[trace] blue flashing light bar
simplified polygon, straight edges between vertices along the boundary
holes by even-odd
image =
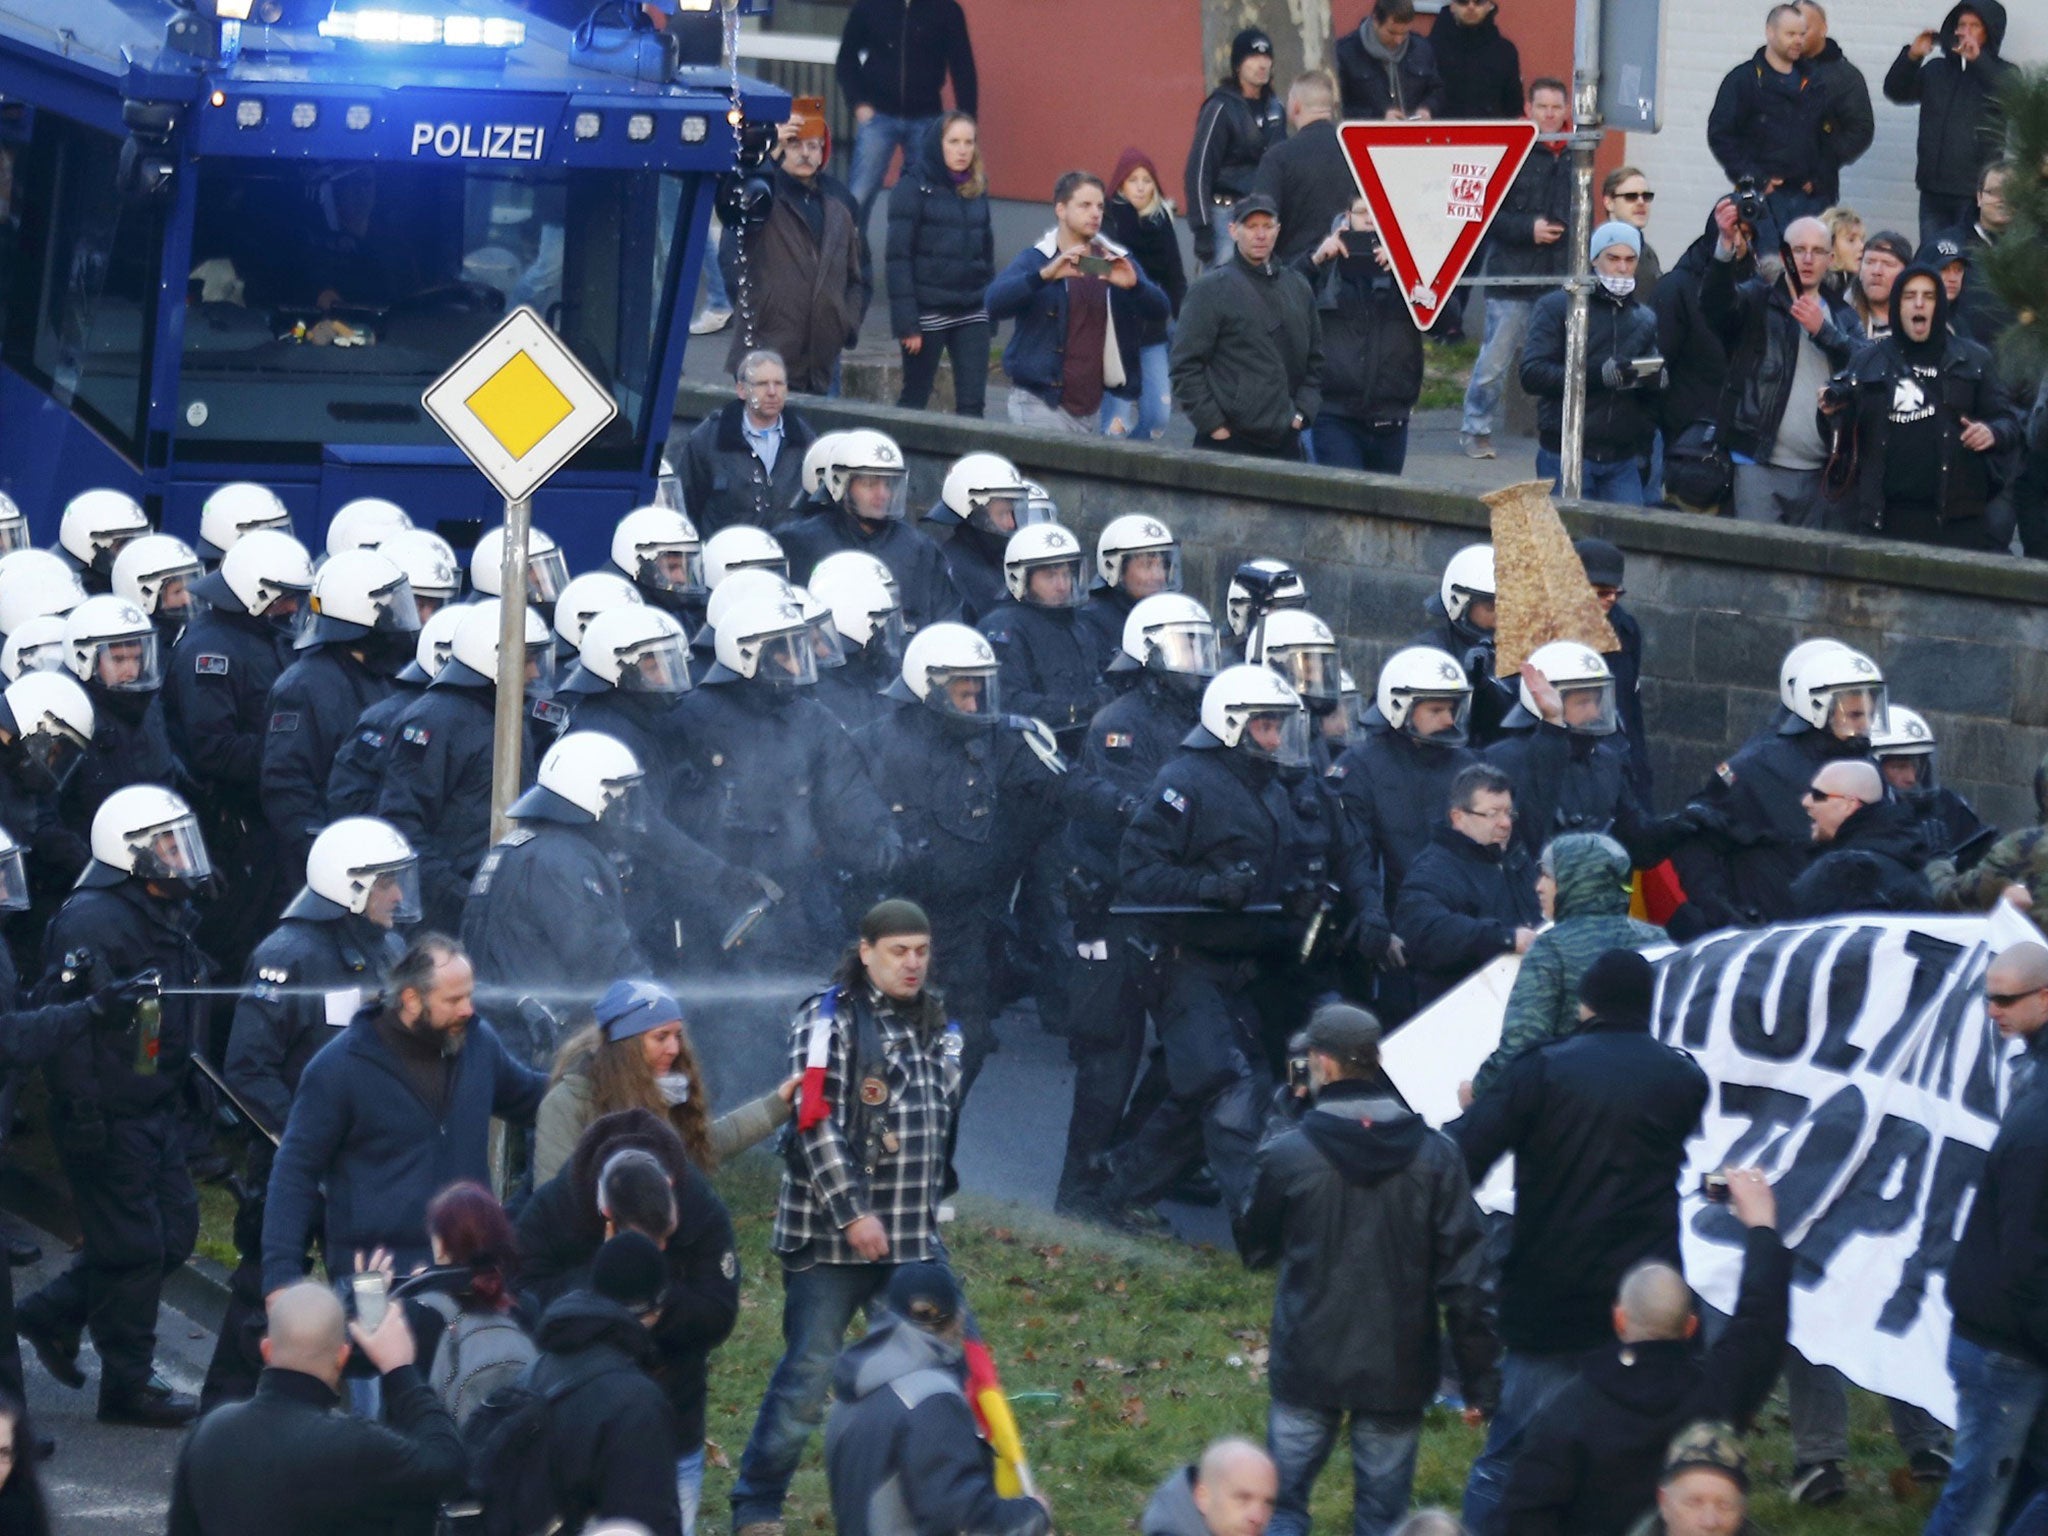
[[[378,8],[334,11],[317,25],[321,37],[348,42],[509,49],[521,46],[526,41],[526,23],[515,19],[452,14],[446,16]]]

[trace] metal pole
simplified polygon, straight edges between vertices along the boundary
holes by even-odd
[[[531,501],[524,499],[507,502],[500,570],[501,594],[501,620],[494,715],[494,744],[492,794],[492,839],[495,844],[511,830],[508,808],[521,791],[521,733],[524,727],[525,697],[527,578]]]
[[[1599,73],[1602,0],[1578,0],[1575,31],[1573,187],[1572,216],[1566,238],[1571,244],[1568,318],[1561,448],[1561,496],[1567,502],[1580,500],[1583,484],[1583,447],[1587,388],[1586,375],[1591,277],[1589,243],[1592,230],[1594,157],[1599,140]]]

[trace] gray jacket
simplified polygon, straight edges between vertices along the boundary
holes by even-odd
[[[1321,404],[1322,330],[1313,292],[1300,273],[1272,262],[1258,271],[1235,255],[1190,286],[1171,350],[1171,376],[1174,400],[1191,417],[1198,437],[1208,437],[1221,426],[1259,446],[1277,446],[1288,440],[1293,416],[1312,423]]]

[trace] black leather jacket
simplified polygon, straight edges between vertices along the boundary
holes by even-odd
[[[1709,260],[1700,291],[1701,312],[1730,349],[1730,362],[1721,403],[1722,436],[1730,451],[1763,461],[1776,441],[1787,408],[1804,330],[1791,314],[1791,301],[1783,284],[1756,277],[1737,285],[1733,261]],[[1847,366],[1863,333],[1854,312],[1833,295],[1821,294],[1829,316],[1813,339],[1826,355],[1833,370]]]

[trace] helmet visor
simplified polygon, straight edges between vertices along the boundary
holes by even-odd
[[[46,714],[40,721],[22,722],[24,730],[18,746],[29,762],[47,772],[53,785],[61,788],[84,754],[88,744],[85,738],[54,714]]]
[[[1341,663],[1334,647],[1299,646],[1273,652],[1270,657],[1274,670],[1287,679],[1298,695],[1306,701],[1335,705],[1342,697]]]
[[[1618,727],[1613,679],[1609,678],[1587,683],[1559,685],[1564,724],[1568,730],[1582,734],[1601,736],[1613,734]]]
[[[541,698],[552,692],[555,678],[555,656],[553,643],[544,641],[526,646],[524,691],[529,697]]]
[[[544,551],[530,552],[527,564],[527,584],[529,601],[539,604],[549,604],[555,602],[569,579],[565,555],[558,547]]]
[[[766,570],[787,580],[789,574],[787,557],[782,555],[763,555],[755,558],[744,559],[730,563],[724,568],[726,577],[743,570]]]
[[[605,781],[603,785],[603,809],[599,818],[601,825],[609,829],[643,833],[649,826],[643,776],[636,775],[629,778]]]
[[[906,475],[900,471],[858,470],[848,472],[842,504],[851,515],[868,522],[903,519],[906,512],[908,484]]]
[[[1185,623],[1147,631],[1145,665],[1151,670],[1206,679],[1213,678],[1220,669],[1220,644],[1213,624]]]
[[[841,637],[831,614],[828,610],[806,622],[817,667],[821,670],[845,666],[847,659]]]
[[[31,547],[31,535],[26,519],[15,515],[0,521],[0,554],[10,553],[14,551]]]
[[[1080,607],[1086,602],[1084,557],[1078,553],[1033,561],[1023,565],[1020,572],[1020,600],[1028,604],[1049,609],[1066,609]]]
[[[1411,695],[1403,726],[1408,734],[1417,739],[1438,746],[1464,746],[1469,738],[1469,720],[1472,698],[1469,690],[1453,693]]]
[[[870,632],[866,648],[869,652],[878,654],[892,664],[900,663],[906,643],[906,630],[901,608],[891,607],[872,614]]]
[[[132,833],[129,842],[133,873],[141,877],[195,883],[205,880],[212,872],[209,856],[195,817],[188,814],[167,823]]]
[[[409,582],[402,577],[398,582],[371,595],[375,614],[372,627],[375,631],[393,633],[413,633],[421,627],[421,621]]]
[[[620,666],[617,686],[621,691],[670,696],[678,695],[690,688],[691,680],[682,637],[664,636],[629,648],[619,654]]]
[[[695,546],[678,543],[656,546],[640,550],[636,578],[639,584],[649,589],[688,595],[701,595],[706,591],[701,550]]]
[[[141,693],[157,690],[162,682],[160,652],[157,633],[153,629],[143,634],[108,637],[96,642],[91,662],[90,679],[109,692]]]
[[[27,911],[30,901],[22,849],[13,846],[0,856],[0,911]]]
[[[1000,716],[1000,692],[998,679],[993,669],[983,668],[966,669],[933,668],[928,673],[929,687],[925,697],[925,704],[946,716],[983,725],[993,725]]]
[[[1284,766],[1306,766],[1310,760],[1311,727],[1308,712],[1298,706],[1279,709],[1263,709],[1249,715],[1237,745],[1253,755],[1267,759]]]
[[[65,643],[61,636],[43,642],[22,646],[17,653],[17,677],[39,671],[63,671]]]
[[[761,641],[755,673],[756,679],[780,687],[808,686],[817,682],[817,664],[811,629],[807,626],[793,632],[775,635]]]
[[[368,885],[361,913],[379,926],[386,928],[417,923],[423,918],[417,864],[414,859],[391,865],[351,870],[351,885]]]
[[[1034,521],[1050,521],[1049,518],[1031,518],[1025,495],[1013,486],[975,490],[969,493],[969,507],[968,524],[983,531],[1006,537],[1020,527]]]
[[[1859,684],[1824,690],[1821,695],[1826,704],[1825,727],[1843,740],[1886,733],[1889,727],[1886,689],[1883,685]]]
[[[1182,588],[1181,554],[1177,545],[1123,551],[1119,557],[1117,583],[1127,595],[1136,600],[1166,592],[1180,592]]]
[[[188,584],[203,574],[202,567],[196,562],[161,573],[141,584],[145,611],[155,616],[166,616],[189,613],[192,601]]]
[[[1058,504],[1043,487],[1033,485],[1028,488],[1017,513],[1017,522],[1020,527],[1043,523],[1053,523],[1058,521]]]
[[[1884,751],[1877,754],[1878,765],[1888,786],[1895,792],[1903,794],[1934,790],[1937,786],[1936,762],[1932,749],[1918,748],[1908,751]]]

